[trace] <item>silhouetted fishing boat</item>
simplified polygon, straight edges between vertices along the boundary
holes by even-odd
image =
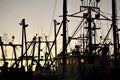
[[[118,28],[116,22],[117,22],[116,9],[116,1],[114,0],[112,0],[112,19],[107,18],[105,15],[101,14],[101,11],[98,5],[100,1],[101,0],[91,0],[85,1],[87,0],[81,0],[82,6],[80,6],[80,11],[77,12],[70,15],[67,14],[67,0],[64,0],[63,7],[63,49],[60,54],[55,57],[57,64],[56,72],[59,77],[60,79],[60,77],[65,80],[111,80],[119,78],[120,74],[119,73],[120,69],[120,65],[119,60],[120,62],[119,51],[119,37]],[[67,19],[68,17],[81,18],[83,18],[72,36],[68,38],[68,42],[66,39],[66,29]],[[99,28],[95,22],[99,20],[108,20],[112,22],[111,25],[112,25],[103,41],[100,40],[104,37],[100,36],[99,37],[95,34],[102,28]],[[76,48],[69,52],[67,52],[67,47],[72,40],[77,40],[81,41],[81,43],[75,46],[75,47]],[[111,29],[113,29],[113,42],[109,41],[108,43],[107,40],[108,34],[109,34]],[[79,37],[74,37],[74,36],[81,27],[83,27],[83,33],[78,36]],[[80,13],[83,13],[83,16],[79,16]],[[110,50],[111,45],[114,49],[112,50]],[[96,38],[100,38],[99,39],[100,42],[96,41],[99,40]],[[81,25],[83,24],[87,24],[85,26]],[[104,28],[103,29],[104,31]],[[85,32],[86,31],[88,32]],[[114,52],[111,52],[112,51]]]
[[[52,41],[48,41],[47,36],[45,36],[45,41],[41,39],[42,38],[37,35],[35,35],[31,41],[27,41],[26,34],[26,27],[29,25],[25,23],[25,19],[22,19],[21,23],[20,24],[22,27],[22,37],[21,44],[15,44],[11,42],[7,44],[2,41],[2,37],[0,37],[0,43],[2,55],[2,57],[1,61],[3,62],[3,67],[2,65],[0,69],[1,71],[0,76],[0,80],[14,80],[12,79],[19,80],[112,80],[118,78],[119,80],[120,73],[119,75],[120,68],[119,39],[119,35],[118,30],[119,30],[116,24],[117,21],[116,14],[115,0],[112,0],[112,19],[107,18],[105,15],[101,14],[101,11],[98,4],[99,4],[100,0],[81,0],[81,2],[80,11],[77,12],[70,15],[67,14],[67,0],[63,0],[63,15],[59,17],[63,17],[63,21],[61,23],[57,23],[56,19],[55,21],[54,19],[55,35],[55,39]],[[83,18],[82,19],[79,25],[76,29],[72,36],[67,37],[66,35],[67,29],[66,31],[66,26],[68,19],[67,20],[68,17],[81,18]],[[96,20],[106,20],[111,21],[112,26],[111,27],[108,31],[108,32],[104,40],[102,36],[100,36],[96,35],[96,32],[101,29],[97,25]],[[57,52],[57,37],[59,33],[60,29],[63,24],[63,35],[62,33],[63,42],[62,49],[60,53]],[[11,59],[5,57],[4,46],[9,46],[13,48],[13,52],[14,57],[10,58]],[[68,50],[68,46],[72,41],[73,40],[77,40],[81,42],[82,43],[76,44],[74,48],[69,51]],[[114,42],[110,41],[107,42],[108,33],[109,34],[111,29],[113,29],[113,41]],[[40,55],[42,50],[41,45],[43,42],[46,46],[44,54],[44,56]],[[80,29],[81,26],[83,30],[79,35],[79,36],[75,37],[76,32]],[[16,48],[18,47],[21,49],[20,56],[17,56]],[[52,51],[54,45],[55,50],[54,53],[55,53],[55,57],[51,57]],[[58,31],[56,29],[56,25],[57,25],[60,24]],[[8,65],[10,61],[13,61],[11,65],[9,67]],[[111,47],[115,48],[111,51],[110,47]],[[79,13],[82,13],[82,16],[79,16]],[[99,42],[97,42],[97,38],[99,38]],[[11,38],[14,39],[14,36]],[[86,25],[81,25],[84,24]]]
[[[52,57],[48,57],[51,55],[48,53],[49,47],[49,43],[51,43],[54,41],[48,41],[47,39],[47,35],[45,38],[46,40],[44,41],[41,40],[41,37],[37,37],[37,35],[35,35],[31,41],[27,41],[26,38],[26,27],[29,25],[25,23],[25,19],[22,19],[21,23],[20,24],[22,27],[22,44],[15,44],[11,42],[7,43],[5,43],[2,41],[2,37],[0,37],[0,44],[2,53],[2,57],[1,61],[3,62],[3,66],[0,67],[0,72],[1,70],[0,76],[0,80],[14,80],[12,79],[19,80],[39,80],[37,79],[45,80],[49,80],[53,79],[52,80],[56,79],[55,74],[53,70],[52,68],[51,70],[51,65],[48,63],[51,62],[53,60]],[[7,46],[14,48],[13,49],[13,56],[10,57],[12,58],[7,58],[5,55],[4,47]],[[46,48],[46,52],[44,54],[46,55],[42,56],[41,53],[42,49],[40,48],[41,44],[42,43],[43,43],[47,46]],[[20,57],[16,55],[18,54],[16,50],[19,47],[21,51]],[[34,46],[38,46],[37,51],[38,51],[36,55],[36,47]],[[14,35],[12,38],[14,39]],[[12,63],[11,64],[11,65],[8,64]]]

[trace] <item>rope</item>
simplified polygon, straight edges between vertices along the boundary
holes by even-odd
[[[53,12],[52,18],[50,26],[49,35],[48,33],[48,38],[49,38],[52,28],[52,24],[55,13],[56,8],[57,0],[55,0],[55,2]]]

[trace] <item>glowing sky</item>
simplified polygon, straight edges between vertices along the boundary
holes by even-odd
[[[53,32],[53,19],[55,19],[59,21],[61,21],[62,18],[58,17],[62,14],[62,8],[63,8],[62,4],[62,0],[0,0],[0,36],[3,36],[4,33],[6,33],[8,34],[8,38],[10,39],[12,38],[10,37],[14,35],[19,41],[21,38],[21,26],[19,24],[24,17],[26,19],[26,23],[29,25],[27,29],[28,40],[29,38],[31,39],[37,32],[40,36],[44,34],[47,35],[49,35],[49,32]],[[81,3],[79,2],[82,0],[68,0],[68,13],[77,12],[79,9]],[[101,9],[103,9],[103,12],[112,13],[110,12],[111,8],[111,0],[101,0],[100,7],[101,5]],[[119,3],[119,0],[116,1]],[[51,28],[52,25],[52,30]],[[56,4],[56,8],[55,6]],[[54,11],[55,9],[55,13]]]

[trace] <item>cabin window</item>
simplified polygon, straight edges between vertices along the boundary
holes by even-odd
[[[80,59],[80,62],[83,63],[86,61],[84,59]]]
[[[75,64],[76,62],[76,60],[71,58],[67,58],[65,62],[67,64]],[[57,59],[57,63],[59,64],[63,64],[63,59]],[[81,60],[81,63],[84,63],[84,60]]]
[[[57,59],[57,63],[59,64],[62,64],[63,62],[63,60],[61,59]]]
[[[61,65],[63,62],[63,60],[61,58],[60,61]]]
[[[60,62],[58,58],[57,62],[59,65]]]
[[[66,59],[66,64],[69,64],[69,59]]]
[[[72,58],[70,58],[70,64],[73,64]]]
[[[75,64],[76,63],[74,58],[73,60],[73,64]]]

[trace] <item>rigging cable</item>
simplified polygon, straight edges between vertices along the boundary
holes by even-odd
[[[51,36],[50,35],[52,28],[52,24],[55,13],[56,8],[57,0],[55,0],[55,2],[53,12],[52,18],[50,26],[50,28],[48,36]],[[49,38],[50,37],[48,37],[48,38]]]
[[[81,22],[76,29],[73,34],[72,37],[75,36],[75,35],[79,28],[80,29],[83,27],[80,27],[84,20],[84,17]]]

